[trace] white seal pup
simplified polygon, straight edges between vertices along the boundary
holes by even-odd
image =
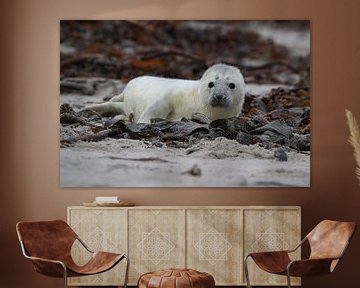
[[[123,92],[119,95],[114,97],[107,102],[90,106],[85,108],[87,110],[93,110],[103,115],[124,114],[128,116],[132,115],[134,121],[138,123],[150,123],[151,118],[160,118],[172,121],[178,121],[183,117],[190,118],[193,113],[202,113],[211,120],[228,118],[238,116],[241,112],[245,97],[245,84],[244,79],[239,69],[233,66],[222,64],[215,64],[207,69],[200,80],[169,79],[167,78],[148,76],[143,76],[135,78],[128,83]]]

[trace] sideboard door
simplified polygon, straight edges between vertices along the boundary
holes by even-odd
[[[215,279],[216,285],[238,285],[243,282],[242,265],[243,254],[242,247],[243,236],[242,227],[242,210],[211,209],[197,210],[189,210],[187,212],[187,266],[199,271],[204,271],[213,275]]]
[[[286,209],[282,208],[278,209],[244,209],[244,254],[247,255],[252,252],[284,250],[295,248],[300,242],[301,235],[300,226],[300,209]],[[263,271],[254,263],[252,259],[248,259],[250,283],[253,285],[286,285],[287,281],[286,277],[268,273]],[[301,255],[300,249],[291,255],[293,259],[300,259]],[[301,283],[299,278],[292,278],[292,284],[297,285]]]
[[[72,208],[68,210],[68,223],[90,249],[94,251],[102,251],[120,253],[127,253],[127,214],[126,209],[80,209]],[[111,285],[123,285],[126,263],[122,260],[117,266],[107,272],[91,276],[79,277],[73,277],[68,280],[70,285],[94,285],[98,286]],[[72,254],[76,263],[83,264],[89,260],[89,254],[77,240],[72,249]]]
[[[152,271],[169,268],[185,268],[185,210],[179,209],[129,209],[129,255],[131,262],[129,280],[130,284],[136,285],[137,281],[141,274]]]

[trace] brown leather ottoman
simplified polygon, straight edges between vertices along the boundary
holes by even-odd
[[[146,273],[141,276],[138,281],[138,288],[215,288],[215,281],[212,275],[204,272],[200,272],[195,270],[189,269],[165,269],[167,270],[162,270],[151,272]]]

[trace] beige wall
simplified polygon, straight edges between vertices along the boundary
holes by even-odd
[[[0,44],[1,100],[0,104],[1,192],[0,253],[1,257],[0,287],[63,287],[59,279],[50,279],[33,273],[31,265],[22,258],[15,232],[15,223],[20,220],[31,220],[60,218],[65,219],[67,206],[80,204],[91,199],[96,195],[117,195],[126,200],[134,201],[140,205],[301,205],[303,209],[303,235],[318,221],[326,218],[344,220],[354,220],[360,223],[360,189],[354,175],[355,164],[350,146],[347,141],[348,131],[343,108],[350,108],[360,119],[360,16],[360,1],[338,1],[258,0],[240,1],[183,0],[169,1],[111,0],[95,1],[5,0],[0,3]],[[258,189],[251,188],[229,189],[59,189],[59,19],[82,19],[86,18],[97,19],[251,19],[312,19],[312,157],[311,188],[295,189],[290,188]],[[360,256],[360,237],[356,234],[347,255],[334,275],[328,277],[303,280],[303,287],[345,287],[358,287],[358,260]]]

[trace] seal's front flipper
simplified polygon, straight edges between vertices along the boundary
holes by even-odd
[[[121,114],[125,114],[124,103],[125,102],[106,102],[106,103],[90,105],[82,110],[91,110],[99,113],[101,116],[106,117],[113,116]]]
[[[122,93],[118,95],[113,97],[108,101],[110,102],[123,102],[124,100],[124,93]]]

